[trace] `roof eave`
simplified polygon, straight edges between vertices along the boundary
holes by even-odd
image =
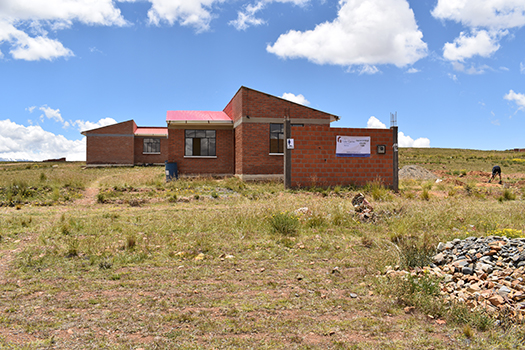
[[[162,137],[167,138],[168,136],[168,134],[148,134],[136,133],[133,135],[140,137]]]
[[[233,121],[229,120],[167,120],[168,125],[169,124],[233,124]]]

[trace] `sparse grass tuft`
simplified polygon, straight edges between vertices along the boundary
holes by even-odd
[[[294,214],[286,211],[280,212],[270,215],[268,219],[272,232],[280,234],[286,236],[294,236],[297,234],[300,222],[298,217]]]
[[[424,188],[421,193],[421,199],[426,200],[424,201],[429,201],[431,197],[429,190],[426,188]]]

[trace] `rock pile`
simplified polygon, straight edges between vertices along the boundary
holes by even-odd
[[[433,264],[419,272],[425,271],[440,278],[441,293],[448,302],[464,303],[473,310],[482,308],[490,312],[496,312],[505,309],[511,310],[510,314],[515,320],[522,321],[525,315],[525,239],[509,239],[505,237],[491,236],[487,237],[470,237],[464,240],[457,239],[446,243],[439,243],[437,249],[438,253],[433,257]],[[387,273],[395,272],[390,269]]]
[[[367,201],[365,197],[362,193],[357,193],[354,197],[351,202],[354,207],[354,211],[357,216],[362,222],[366,222],[371,221],[375,219],[375,215],[374,210],[371,204]]]
[[[399,179],[407,179],[430,180],[434,180],[438,177],[433,173],[420,166],[414,165],[407,165],[400,169],[398,173]]]

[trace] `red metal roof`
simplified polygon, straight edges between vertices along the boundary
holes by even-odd
[[[167,136],[168,132],[166,127],[138,127],[135,131],[134,135],[143,136]]]
[[[182,122],[186,121],[195,122],[232,122],[232,119],[225,113],[221,111],[168,111],[166,121]]]

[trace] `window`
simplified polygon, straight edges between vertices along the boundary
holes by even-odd
[[[283,124],[270,124],[270,153],[284,153],[284,129]]]
[[[216,130],[185,130],[185,156],[216,156]]]
[[[160,139],[154,138],[144,138],[143,145],[143,153],[147,154],[152,153],[160,153]]]

